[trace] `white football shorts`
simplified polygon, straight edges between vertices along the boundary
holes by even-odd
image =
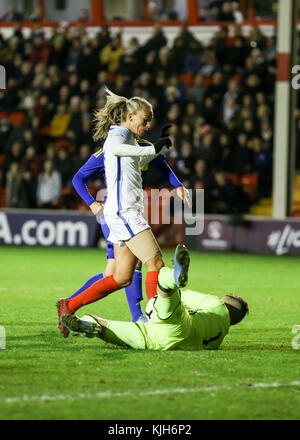
[[[140,212],[135,210],[128,210],[127,212],[115,214],[105,213],[104,218],[110,232],[108,238],[109,241],[120,246],[125,246],[124,240],[126,241],[143,231],[150,228],[148,223]]]

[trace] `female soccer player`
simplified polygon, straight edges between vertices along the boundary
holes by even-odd
[[[140,147],[136,140],[150,127],[150,123],[153,117],[153,112],[151,104],[143,98],[135,97],[128,99],[114,94],[106,89],[108,94],[106,105],[96,113],[96,130],[94,136],[95,141],[106,137],[103,149],[107,191],[107,197],[104,210],[104,218],[110,232],[108,239],[114,244],[115,270],[113,274],[97,281],[78,295],[68,300],[62,299],[57,301],[59,318],[64,314],[72,314],[82,306],[102,298],[113,292],[131,284],[133,274],[138,260],[147,266],[147,274],[145,283],[147,296],[151,297],[156,294],[158,274],[164,264],[159,246],[148,224],[142,215],[143,207],[143,194],[141,174],[140,168],[171,146],[171,142],[168,137],[162,138],[153,146]],[[89,206],[94,214],[99,213],[100,205],[97,201]]]
[[[86,181],[97,175],[101,175],[105,181],[104,160],[103,148],[90,156],[88,160],[75,175],[72,182],[75,189],[84,202],[89,206],[93,204],[96,200],[91,195],[86,185]],[[138,262],[134,273],[132,282],[125,290],[126,295],[133,322],[140,320],[144,321],[147,319],[142,312],[140,302],[143,298],[142,291],[142,280],[141,263]],[[177,195],[191,207],[191,201],[189,198],[189,194],[167,163],[163,155],[160,155],[150,162],[148,166],[142,169],[142,179],[144,174],[150,170],[154,169],[175,188],[177,188]],[[107,242],[107,265],[105,271],[106,276],[113,274],[115,266],[113,243],[108,241],[109,231],[108,227],[105,222],[104,216],[98,214],[97,219],[101,226],[102,232]],[[91,278],[79,289],[69,298],[76,296],[95,282],[103,278],[104,274],[100,273]],[[149,141],[139,138],[137,139],[139,146],[147,146],[152,145]],[[160,137],[165,137],[171,124],[163,127]]]

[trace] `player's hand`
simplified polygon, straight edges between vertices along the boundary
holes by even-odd
[[[161,138],[169,137],[169,129],[171,128],[172,124],[166,124],[162,127],[160,137]]]
[[[93,202],[89,207],[94,215],[101,215],[103,212],[104,207],[104,203],[102,202]]]
[[[177,194],[182,201],[187,203],[188,207],[191,208],[192,206],[192,201],[190,197],[189,192],[184,186],[181,186],[176,189]]]
[[[160,138],[154,145],[155,150],[156,154],[159,154],[163,149],[165,146],[168,150],[172,145],[172,142],[170,138],[168,137],[163,137],[165,138]]]

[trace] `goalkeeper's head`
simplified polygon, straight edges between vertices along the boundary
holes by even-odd
[[[230,325],[234,325],[240,322],[245,316],[245,315],[249,313],[249,310],[247,302],[242,298],[237,295],[232,294],[228,294],[223,297],[222,300],[227,308],[229,312],[230,318]]]

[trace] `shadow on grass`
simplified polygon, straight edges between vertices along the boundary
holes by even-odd
[[[44,352],[49,350],[58,352],[62,351],[72,353],[80,351],[95,351],[95,354],[108,359],[114,359],[122,353],[122,357],[127,356],[135,355],[155,354],[161,357],[170,356],[171,352],[178,353],[189,353],[194,354],[201,353],[205,356],[205,352],[215,353],[244,352],[267,352],[265,351],[276,352],[280,351],[289,352],[296,352],[292,348],[289,343],[265,343],[261,342],[257,343],[239,344],[228,345],[222,346],[218,349],[188,350],[157,351],[155,350],[137,350],[127,347],[117,346],[103,341],[96,338],[90,343],[91,338],[87,338],[83,335],[75,334],[71,334],[68,338],[64,338],[56,331],[37,333],[27,335],[13,336],[7,336],[6,340],[7,344],[7,350],[16,349],[28,350],[37,349]]]

